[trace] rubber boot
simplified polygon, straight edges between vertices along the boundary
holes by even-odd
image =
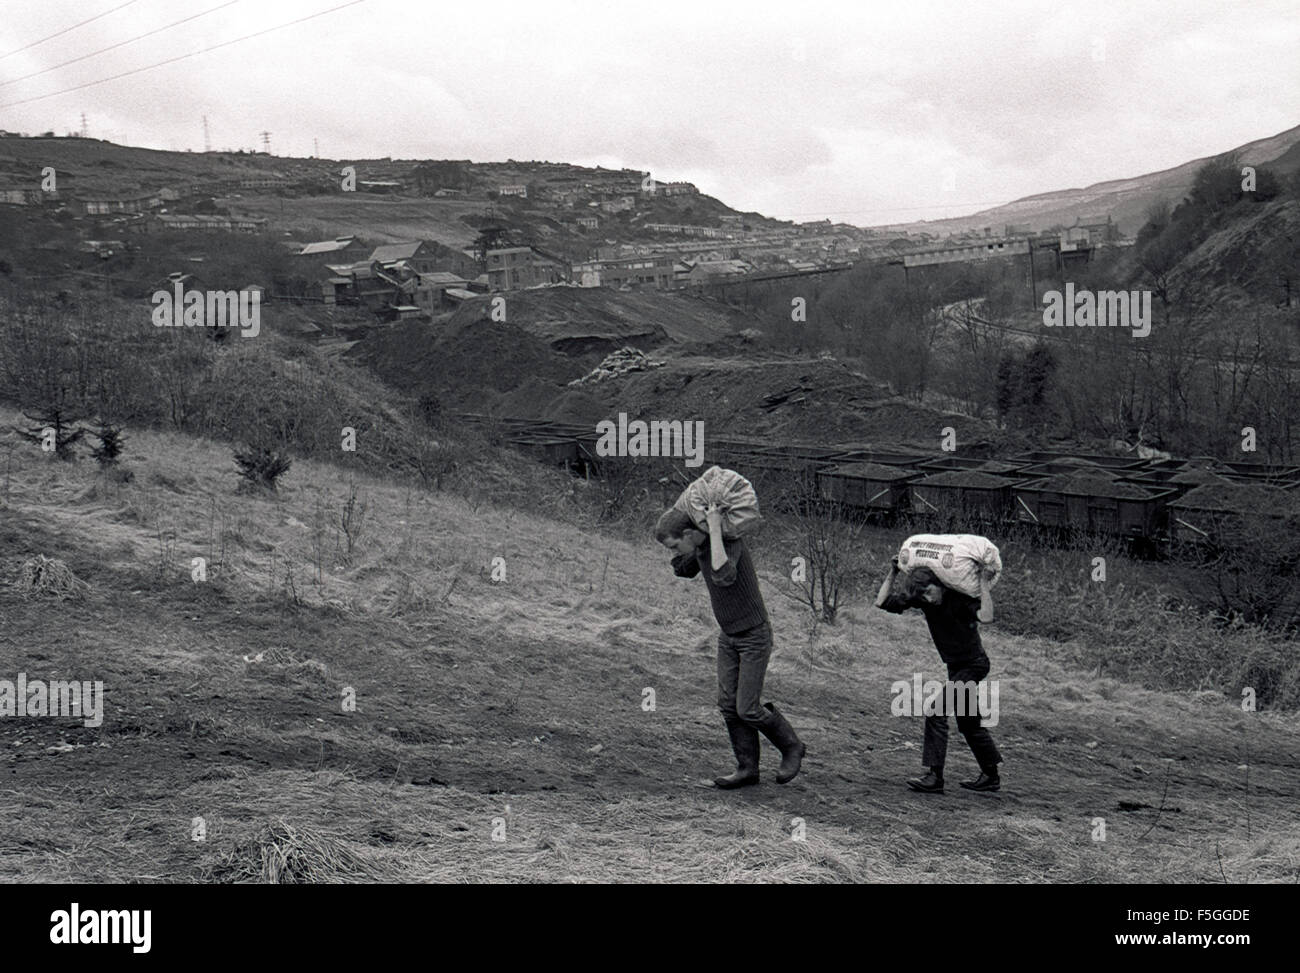
[[[758,728],[778,749],[783,756],[776,778],[777,783],[784,784],[790,781],[799,773],[802,759],[806,752],[806,746],[801,742],[794,729],[772,703],[765,703],[764,706],[771,714]]]
[[[737,770],[731,775],[715,778],[714,785],[721,789],[732,789],[759,783],[759,741],[757,729],[738,719],[725,721],[737,763]]]

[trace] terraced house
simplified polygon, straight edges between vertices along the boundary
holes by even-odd
[[[596,287],[649,286],[668,289],[674,285],[675,261],[671,253],[590,261],[575,265],[573,269],[573,279],[585,287]]]

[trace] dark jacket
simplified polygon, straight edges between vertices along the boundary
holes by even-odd
[[[932,638],[941,657],[949,668],[962,668],[987,660],[978,631],[979,622],[977,617],[980,601],[950,588],[944,588],[942,601],[940,605],[918,604],[926,619]]]
[[[768,622],[768,618],[751,558],[743,540],[723,540],[728,557],[721,570],[715,573],[712,569],[710,541],[706,540],[693,556],[675,556],[671,562],[676,576],[690,578],[702,573],[708,589],[715,617],[725,634],[734,635]]]

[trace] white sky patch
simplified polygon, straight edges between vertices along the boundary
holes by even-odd
[[[123,79],[12,108],[0,107],[0,128],[31,133],[76,130],[85,111],[91,135],[157,148],[202,149],[205,114],[215,148],[256,148],[268,129],[273,153],[308,156],[316,138],[325,157],[583,161],[651,169],[658,180],[690,179],[734,207],[786,218],[835,217],[860,223],[955,215],[1025,195],[1152,172],[1279,132],[1300,123],[1300,73],[1293,69],[1300,27],[1296,3],[1138,0],[1043,4],[1023,0],[885,3],[665,2],[650,5],[571,0],[501,0],[482,12],[411,0],[372,0],[332,15]],[[0,106],[152,63],[324,10],[339,0],[243,0],[210,16],[0,90]],[[14,79],[216,6],[217,0],[144,0],[80,29],[0,60],[0,82]],[[22,5],[0,23],[0,55],[109,8],[114,0],[46,0]],[[934,189],[948,167],[956,168],[958,192],[939,196]]]

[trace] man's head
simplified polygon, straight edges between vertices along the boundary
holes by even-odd
[[[908,577],[909,600],[919,603],[923,602],[931,605],[938,605],[942,603],[943,597],[943,586],[929,568],[921,567],[913,570]]]
[[[656,526],[655,535],[657,540],[678,555],[694,554],[708,536],[696,529],[689,515],[675,508],[669,508],[659,519]]]
[[[892,580],[883,600],[877,603],[883,610],[896,614],[900,614],[910,608],[921,608],[941,604],[943,597],[943,587],[928,568],[918,568],[909,573],[897,569],[892,576]]]

